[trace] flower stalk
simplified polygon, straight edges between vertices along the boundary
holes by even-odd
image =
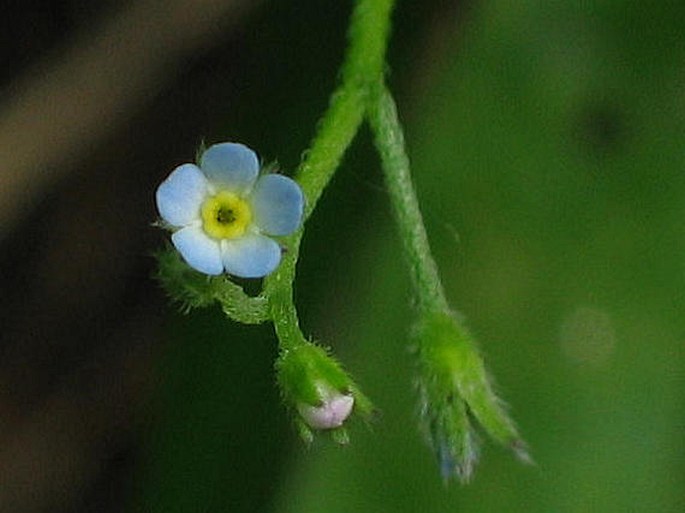
[[[329,106],[318,126],[318,130],[306,155],[294,176],[302,189],[306,199],[304,213],[305,221],[310,216],[323,192],[330,181],[363,121],[367,106],[370,86],[383,73],[393,0],[359,0],[356,5],[352,16],[349,34],[349,45],[342,68],[342,81],[332,95]],[[293,296],[293,287],[303,228],[281,242],[285,250],[283,260],[277,270],[264,280],[264,294],[268,298],[270,315],[280,344],[281,358],[293,351],[315,345],[306,340],[301,331]],[[351,389],[355,400],[355,409],[367,415],[372,410],[371,405],[355,386]],[[309,429],[300,430],[308,438]],[[297,406],[297,402],[288,401],[291,406]]]
[[[379,81],[373,89],[368,114],[396,221],[408,263],[418,308],[418,321],[413,335],[418,363],[417,385],[419,390],[420,410],[425,432],[438,458],[443,479],[448,480],[454,476],[466,483],[470,478],[479,453],[473,424],[474,420],[496,441],[511,448],[522,461],[530,461],[525,445],[490,384],[484,364],[472,337],[450,309],[429,244],[418,202],[411,178],[409,160],[405,150],[404,137],[396,106],[391,94],[383,82]]]

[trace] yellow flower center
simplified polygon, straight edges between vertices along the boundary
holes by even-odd
[[[245,232],[252,220],[252,213],[248,203],[233,193],[226,191],[222,191],[215,195],[206,199],[202,205],[201,210],[201,215],[205,232],[212,237],[218,239],[231,239],[241,237]]]

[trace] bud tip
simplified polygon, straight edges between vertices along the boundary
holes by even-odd
[[[354,396],[347,394],[342,394],[335,390],[322,386],[317,386],[322,404],[316,406],[300,403],[298,406],[298,411],[307,424],[314,429],[334,429],[340,427],[351,413],[354,405]]]

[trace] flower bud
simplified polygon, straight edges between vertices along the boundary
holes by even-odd
[[[437,454],[442,475],[446,481],[455,476],[465,483],[471,478],[478,456],[478,443],[476,435],[476,424],[498,442],[512,449],[522,461],[530,461],[525,444],[489,382],[483,361],[479,354],[472,337],[450,311],[424,312],[414,334],[417,348],[419,375],[417,381],[424,427],[429,442]]]
[[[315,431],[326,431],[336,443],[345,444],[349,441],[345,425],[352,414],[367,421],[373,413],[373,406],[348,374],[326,349],[312,342],[303,341],[299,346],[281,352],[276,364],[278,382],[285,402],[295,412],[294,421],[301,437],[308,443],[313,440]]]
[[[298,411],[307,424],[312,428],[321,430],[332,429],[340,427],[351,413],[354,405],[354,397],[349,394],[342,394],[324,384],[318,384],[316,387],[320,398],[321,404],[317,406],[301,403],[297,405]]]

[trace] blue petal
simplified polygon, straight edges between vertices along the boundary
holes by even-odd
[[[248,190],[253,184],[257,177],[259,170],[259,162],[256,154],[250,148],[238,143],[221,143],[210,146],[202,155],[200,161],[200,167],[211,182],[225,187],[230,190],[238,193]]]
[[[272,174],[263,176],[258,180],[250,200],[255,218],[255,222],[260,229],[271,235],[288,235],[298,228],[302,220],[304,201],[304,197],[301,189],[297,183],[289,178],[281,175]]]
[[[222,241],[221,254],[224,266],[227,272],[232,275],[245,278],[258,278],[268,275],[279,265],[281,257],[281,250],[279,245],[271,239],[262,235],[252,234],[238,239]]]
[[[161,216],[165,221],[174,226],[185,226],[199,217],[201,205],[207,193],[208,184],[206,178],[198,167],[192,164],[185,164],[176,168],[165,181],[161,183],[156,192],[156,200],[158,209]]]
[[[174,245],[188,264],[193,268],[203,273],[211,275],[220,275],[223,271],[223,264],[221,258],[221,251],[219,242],[209,237],[200,226],[190,226],[177,231],[172,236],[172,241]]]

